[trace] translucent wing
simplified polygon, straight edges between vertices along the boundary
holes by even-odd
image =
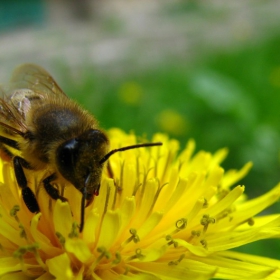
[[[43,94],[56,94],[66,96],[65,94],[52,77],[48,72],[41,67],[34,64],[24,64],[17,67],[14,71],[12,77],[10,81],[9,90],[25,89],[29,89],[36,92]]]
[[[31,64],[23,64],[16,68],[8,86],[0,86],[0,127],[5,128],[8,134],[15,134],[23,136],[27,129],[25,122],[25,114],[27,113],[33,102],[40,100],[45,95],[50,96],[54,95],[54,98],[59,97],[67,97],[48,72],[39,66]]]

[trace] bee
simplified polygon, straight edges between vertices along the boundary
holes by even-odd
[[[13,163],[16,181],[21,191],[23,201],[31,213],[41,212],[35,194],[29,186],[24,169],[37,170],[42,170],[46,169],[50,171],[49,175],[42,179],[42,184],[48,195],[55,200],[68,201],[61,195],[54,182],[70,182],[82,194],[81,205],[81,214],[79,230],[82,232],[84,225],[85,208],[92,203],[94,196],[98,195],[100,187],[101,176],[104,165],[111,155],[118,152],[136,148],[162,145],[162,143],[148,143],[132,145],[109,151],[109,139],[105,132],[98,127],[98,122],[93,116],[65,94],[47,71],[37,65],[29,64],[23,64],[14,71],[8,89],[1,89],[3,95],[0,99],[0,148],[10,159]],[[13,149],[18,150],[21,154],[13,153]]]

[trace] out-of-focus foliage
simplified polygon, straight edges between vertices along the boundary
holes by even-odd
[[[64,71],[64,88],[69,95],[75,97],[89,109],[100,121],[102,127],[107,128],[115,126],[121,127],[127,131],[134,130],[137,134],[150,136],[154,131],[164,131],[180,140],[183,145],[191,137],[195,139],[199,148],[212,151],[225,146],[229,148],[230,154],[224,167],[231,168],[238,168],[251,159],[254,163],[253,170],[244,182],[249,192],[254,196],[273,186],[279,181],[280,115],[280,55],[279,50],[280,38],[276,38],[257,46],[246,47],[235,51],[224,53],[216,53],[196,63],[190,64],[183,60],[174,62],[170,61],[162,63],[155,68],[142,71],[130,71],[122,73],[103,72],[89,67],[79,74],[78,82],[73,82],[70,71]]]

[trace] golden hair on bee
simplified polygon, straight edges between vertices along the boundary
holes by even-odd
[[[16,180],[21,191],[24,202],[29,210],[33,213],[39,212],[40,208],[36,196],[29,186],[24,169],[39,170],[48,169],[51,173],[41,181],[43,186],[50,197],[55,200],[60,199],[64,201],[68,200],[63,197],[53,183],[56,181],[61,182],[67,181],[82,193],[81,208],[80,233],[83,229],[85,209],[93,200],[94,196],[98,195],[100,186],[101,176],[104,164],[114,153],[137,148],[162,145],[162,143],[147,143],[129,146],[109,151],[109,140],[105,132],[99,128],[97,120],[93,116],[65,94],[46,70],[36,65],[30,64],[25,64],[18,67],[14,72],[10,81],[9,87],[1,90],[3,95],[0,99],[0,148],[2,157],[13,162]],[[20,155],[15,154],[13,150],[18,150]]]

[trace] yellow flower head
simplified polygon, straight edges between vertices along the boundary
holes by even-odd
[[[81,279],[141,279],[145,280],[170,279],[209,279],[213,277],[225,279],[280,279],[280,261],[243,254],[227,250],[261,239],[280,237],[280,215],[274,215],[258,217],[254,216],[276,201],[280,194],[280,184],[262,197],[247,201],[243,193],[245,187],[234,185],[250,170],[251,164],[247,164],[239,171],[225,172],[219,165],[228,152],[223,149],[214,154],[201,151],[194,155],[194,142],[190,141],[178,155],[179,145],[176,140],[169,140],[165,135],[155,134],[153,141],[162,141],[164,146],[131,150],[113,155],[104,169],[99,196],[85,210],[85,224],[83,232],[79,233],[81,193],[72,186],[56,184],[59,192],[69,200],[65,202],[51,200],[42,186],[42,180],[48,172],[26,171],[29,185],[33,190],[37,197],[41,212],[35,215],[29,212],[21,197],[21,191],[17,185],[12,164],[1,160],[0,197],[0,279]],[[128,135],[119,130],[110,130],[109,135],[112,149],[136,143],[136,137],[132,134]]]

